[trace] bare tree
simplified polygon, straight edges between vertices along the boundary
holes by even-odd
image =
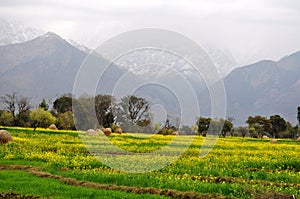
[[[31,107],[29,98],[21,96],[21,98],[20,96],[18,100],[17,98],[17,102],[18,110],[19,115],[21,115],[26,112],[28,111],[33,107]]]
[[[17,100],[17,95],[15,92],[11,94],[6,94],[0,98],[0,99],[4,106],[7,111],[10,112],[14,119],[15,117],[16,106]]]

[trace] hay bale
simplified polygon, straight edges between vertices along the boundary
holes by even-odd
[[[102,130],[103,132],[106,136],[110,136],[112,133],[112,129],[110,128],[105,128]]]
[[[277,144],[279,142],[275,139],[271,139],[270,142],[272,144]]]
[[[117,128],[115,131],[115,133],[120,134],[124,133],[123,132],[121,128]]]
[[[299,138],[298,136],[297,141],[300,142],[300,137]]]
[[[12,142],[13,140],[13,139],[9,132],[5,130],[0,130],[0,144],[5,144],[9,142]]]
[[[98,134],[98,132],[93,129],[88,129],[86,132],[87,135],[94,136]]]
[[[55,124],[51,124],[48,128],[48,129],[53,130],[58,130]]]
[[[269,139],[269,137],[265,135],[264,136],[263,134],[262,139]]]
[[[178,131],[174,131],[174,133],[173,131],[171,135],[177,136],[178,134],[179,136],[179,132]]]

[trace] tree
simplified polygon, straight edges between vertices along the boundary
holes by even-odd
[[[244,138],[247,134],[248,132],[248,128],[247,127],[243,127],[241,126],[237,128],[236,131],[240,134],[242,134],[240,135]]]
[[[134,132],[138,129],[133,128],[142,125],[148,124],[151,122],[150,115],[149,111],[150,107],[147,101],[143,98],[138,97],[134,96],[127,96],[122,98],[120,103],[118,104],[117,111],[117,122],[121,123],[122,128],[124,129],[129,127],[129,125]]]
[[[251,134],[254,136],[252,137],[262,137],[264,133],[270,133],[271,131],[272,125],[270,120],[265,117],[259,116],[259,115],[254,117],[250,116],[249,116],[246,122],[249,126],[249,131],[250,129],[250,128],[254,128],[255,132],[253,132],[255,134]],[[250,132],[252,133],[252,131]]]
[[[11,93],[13,94],[5,94],[5,95],[1,97],[1,101],[3,104],[6,110],[6,111],[10,113],[13,119],[13,124],[11,125],[22,126],[26,126],[29,121],[29,111],[31,107],[30,102],[30,101],[27,97],[19,96],[18,97],[16,93]]]
[[[40,104],[39,103],[39,108],[43,108],[46,112],[49,108],[49,106],[46,102],[44,98]]]
[[[227,133],[232,131],[233,127],[233,125],[231,121],[227,119],[225,121],[224,119],[223,126],[221,133],[222,136],[225,137]]]
[[[72,111],[72,97],[67,95],[64,95],[54,101],[53,103],[53,107],[57,112],[58,114],[63,113],[69,111],[73,112]]]
[[[5,94],[5,95],[1,97],[1,101],[3,104],[6,110],[11,113],[12,117],[15,118],[16,105],[17,99],[17,95],[15,92],[11,94]]]
[[[270,120],[272,125],[271,126],[271,133],[273,137],[273,138],[278,137],[280,132],[286,131],[287,127],[287,123],[286,122],[281,116],[277,115],[272,115],[274,116],[270,116]]]
[[[31,106],[29,98],[21,96],[19,97],[18,97],[17,101],[18,113],[16,117],[15,124],[15,125],[20,126],[27,126],[29,122],[29,116],[30,110],[32,106]]]
[[[7,111],[1,111],[0,116],[0,125],[5,126],[12,126],[14,121],[14,119],[11,113]]]
[[[106,128],[111,126],[114,122],[115,118],[114,117],[113,111],[115,102],[115,98],[113,96],[109,95],[97,95],[95,98],[95,106],[96,114],[98,121],[100,125],[101,126]]]
[[[165,123],[163,127],[158,133],[159,134],[167,135],[171,135],[173,132],[177,130],[177,128],[173,125],[171,125],[168,114],[165,122]]]
[[[60,129],[73,130],[77,129],[75,127],[74,119],[74,116],[72,112],[71,111],[67,111],[67,112],[59,114],[57,120],[57,127]]]
[[[211,119],[211,118],[200,117],[197,121],[196,124],[198,127],[198,135],[201,135],[206,136],[208,130],[210,125]]]
[[[180,132],[184,134],[185,135],[192,135],[193,133],[191,127],[187,125],[183,125],[180,129]]]
[[[32,127],[34,127],[34,131],[35,131],[37,127],[47,128],[50,124],[54,124],[56,120],[56,119],[50,112],[43,110],[45,109],[39,108],[38,109],[32,110],[30,113],[30,119],[32,123]]]
[[[298,109],[297,115],[297,119],[300,126],[300,106],[298,106],[297,111]]]
[[[73,102],[73,111],[76,123],[76,128],[82,130],[86,130],[90,129],[99,128],[100,126],[96,116],[95,109],[95,101],[93,97],[83,96],[80,97],[76,99],[74,97]]]

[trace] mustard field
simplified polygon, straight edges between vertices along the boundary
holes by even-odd
[[[67,131],[56,131],[40,129],[35,130],[22,128],[1,128],[10,131],[14,141],[5,145],[0,145],[0,191],[1,195],[18,194],[27,197],[56,198],[300,198],[300,141],[279,139],[277,144],[271,144],[269,139],[260,139],[233,137],[219,138],[210,153],[200,158],[199,153],[205,138],[198,136],[171,136],[155,135],[151,136],[131,134],[113,134],[107,138],[110,144],[105,144],[96,136],[88,138],[88,142],[83,140],[85,132]],[[174,160],[164,167],[143,172],[142,168],[146,165],[153,168],[155,162],[162,163],[166,160]],[[148,155],[171,144],[163,155],[148,156]],[[107,163],[107,155],[111,158],[118,158],[118,168],[113,164]],[[179,157],[177,152],[183,148],[193,138],[190,146]],[[121,151],[129,152],[121,155],[113,149],[112,145],[117,147]],[[91,152],[91,146],[98,149]],[[129,167],[136,169],[127,171]]]

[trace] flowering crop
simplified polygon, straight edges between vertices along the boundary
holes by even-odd
[[[56,131],[38,130],[34,132],[30,129],[12,128],[8,130],[13,134],[14,142],[9,144],[0,146],[0,163],[8,162],[12,164],[40,162],[44,169],[63,176],[103,183],[128,186],[147,187],[153,187],[163,189],[173,189],[181,191],[190,191],[202,193],[217,193],[226,196],[232,196],[242,198],[251,198],[259,194],[263,195],[271,193],[293,194],[300,197],[300,143],[292,140],[279,140],[277,144],[270,144],[268,140],[245,138],[220,138],[212,151],[203,158],[199,157],[199,150],[205,138],[196,136],[190,148],[179,159],[168,166],[160,170],[142,174],[125,173],[108,167],[92,156],[84,146],[76,132],[70,131]],[[109,136],[110,142],[126,151],[141,153],[154,151],[170,143],[174,137],[158,135],[151,136],[141,135],[122,134]],[[170,149],[170,155],[180,149],[187,137],[181,136],[174,147]],[[127,156],[127,158],[135,158],[135,156]],[[143,161],[148,161],[146,157]]]

